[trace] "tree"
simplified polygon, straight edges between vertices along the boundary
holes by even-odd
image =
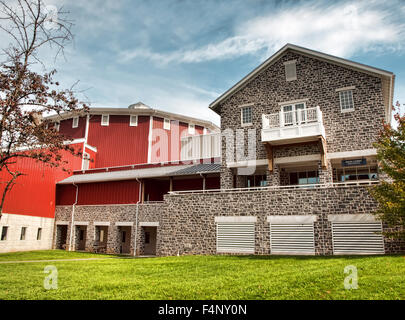
[[[378,142],[374,144],[377,149],[377,156],[380,168],[388,177],[387,181],[383,181],[378,185],[371,189],[371,193],[378,203],[379,207],[376,214],[379,219],[388,225],[389,231],[383,232],[386,236],[399,239],[405,239],[405,115],[401,116],[400,105],[397,101],[397,111],[394,116],[397,126],[397,128],[385,123]]]
[[[58,82],[53,80],[57,70],[46,72],[45,65],[40,58],[40,49],[47,49],[56,50],[55,58],[64,52],[65,45],[73,40],[71,29],[72,24],[66,17],[68,13],[60,9],[55,11],[53,7],[46,7],[42,0],[17,0],[12,3],[0,0],[0,31],[3,36],[9,37],[10,43],[8,47],[3,49],[4,62],[0,64],[0,169],[3,173],[7,172],[8,179],[0,182],[3,190],[0,202],[0,218],[6,197],[19,177],[25,173],[12,167],[21,159],[27,158],[44,163],[52,167],[63,167],[66,163],[63,159],[62,152],[68,152],[80,157],[81,153],[64,143],[68,138],[58,132],[56,124],[43,117],[47,115],[62,114],[66,112],[78,115],[86,113],[88,109],[87,105],[76,98],[74,89],[60,89]],[[42,65],[42,74],[33,70]]]

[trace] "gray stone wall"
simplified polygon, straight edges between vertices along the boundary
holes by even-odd
[[[306,104],[308,108],[319,106],[323,114],[323,122],[326,133],[327,152],[338,152],[368,149],[373,148],[372,144],[377,139],[385,114],[381,79],[377,77],[290,51],[287,51],[283,56],[252,79],[242,88],[220,104],[218,109],[221,116],[221,130],[244,130],[245,153],[247,156],[248,136],[248,130],[256,129],[256,159],[266,159],[266,151],[261,140],[262,114],[272,114],[280,111],[279,103],[307,98]],[[274,157],[296,156],[321,153],[319,147],[316,143],[309,143],[305,145],[274,147]],[[342,113],[340,107],[339,93],[335,89],[354,86],[353,95],[355,111]],[[252,103],[253,125],[249,127],[241,127],[240,105]],[[287,82],[285,78],[284,62],[296,59],[297,80]],[[227,139],[223,136],[222,143],[222,165],[226,166],[226,151]],[[229,179],[221,176],[221,184],[229,189]],[[235,147],[239,142],[232,142]]]
[[[139,222],[160,222],[157,231],[157,255],[162,256],[182,254],[216,254],[216,231],[215,216],[257,216],[256,231],[255,254],[270,254],[270,235],[267,217],[271,215],[316,215],[318,220],[314,223],[315,239],[315,250],[317,255],[332,255],[332,237],[331,224],[328,220],[328,214],[369,214],[376,210],[377,204],[368,192],[367,187],[353,186],[347,187],[337,187],[284,190],[280,189],[255,191],[206,193],[174,195],[166,195],[164,203],[139,205]],[[115,238],[119,231],[114,222],[121,221],[135,222],[136,205],[121,205],[119,206],[80,206],[76,207],[75,221],[89,221],[86,247],[88,251],[92,251],[92,240],[94,236],[93,221],[110,221],[108,234],[109,239],[107,253],[119,253],[119,239]],[[385,238],[386,253],[396,253],[405,251],[405,244]],[[57,207],[55,221],[70,221],[71,206],[67,207]],[[143,229],[138,226],[137,241],[137,254],[143,254]],[[131,252],[133,255],[134,249],[135,232],[131,232]]]

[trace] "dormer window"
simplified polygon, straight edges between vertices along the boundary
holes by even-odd
[[[163,128],[166,130],[170,130],[170,126],[171,124],[170,119],[164,119],[164,123]]]
[[[138,126],[138,116],[136,115],[131,115],[130,118],[130,126]]]
[[[72,121],[72,128],[77,128],[79,124],[79,117],[74,117]]]
[[[101,126],[109,126],[109,115],[102,115],[101,122]]]
[[[296,67],[296,60],[294,60],[290,61],[284,62],[285,70],[286,81],[290,81],[297,80]]]
[[[189,124],[188,127],[188,133],[192,135],[196,134],[195,133],[195,125],[193,124]]]

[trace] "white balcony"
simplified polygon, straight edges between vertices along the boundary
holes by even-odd
[[[316,108],[301,109],[285,112],[282,111],[278,113],[270,114],[262,114],[262,141],[274,145],[278,145],[291,143],[295,143],[319,140],[321,137],[325,138],[325,130],[323,124],[322,113],[318,105]]]

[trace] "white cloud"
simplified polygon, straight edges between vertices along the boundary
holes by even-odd
[[[405,37],[405,25],[396,23],[392,18],[392,8],[383,8],[372,5],[368,2],[355,2],[351,4],[343,3],[326,7],[308,3],[283,9],[268,15],[253,19],[239,25],[235,30],[235,35],[222,41],[191,50],[180,50],[167,53],[154,52],[147,48],[142,49],[128,50],[121,53],[121,60],[126,61],[139,57],[148,59],[161,64],[173,63],[193,63],[214,60],[222,60],[250,54],[256,54],[262,50],[266,50],[265,54],[267,56],[287,43],[292,43],[343,57],[349,57],[357,51],[379,51],[383,45],[385,50],[402,50],[401,42]]]

